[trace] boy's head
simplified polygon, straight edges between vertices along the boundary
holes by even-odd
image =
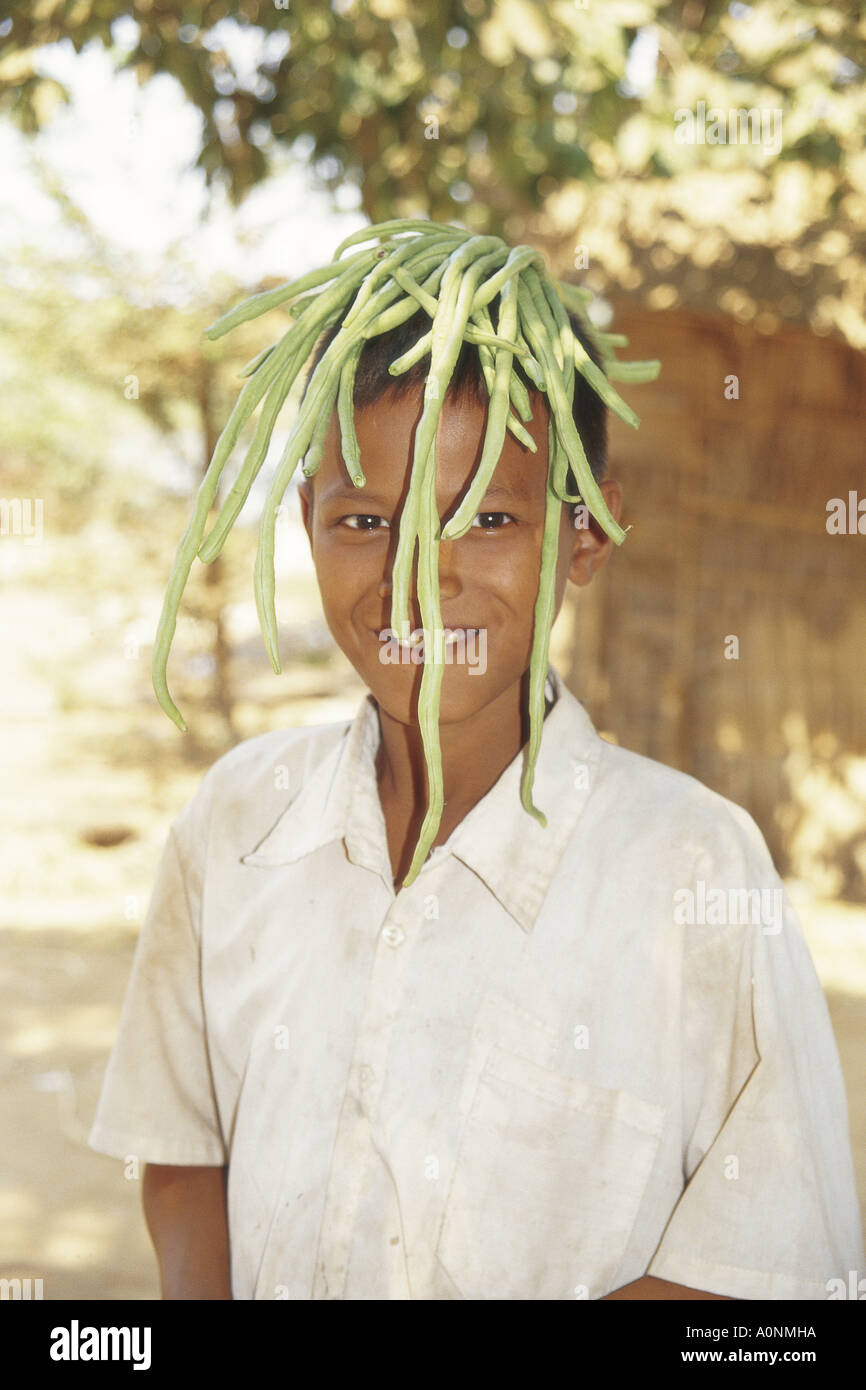
[[[181,597],[194,559],[216,559],[267,457],[271,432],[295,380],[324,333],[300,409],[265,500],[255,574],[256,606],[274,669],[280,671],[273,558],[276,516],[293,472],[303,458],[303,507],[329,623],[342,648],[395,717],[420,729],[427,775],[427,809],[405,885],[417,876],[441,822],[443,799],[439,720],[456,721],[524,686],[528,746],[521,786],[522,805],[544,825],[544,815],[532,804],[532,785],[541,736],[549,635],[568,578],[584,584],[626,533],[619,525],[620,491],[605,480],[605,405],[635,427],[639,420],[608,379],[654,380],[659,363],[618,363],[611,349],[626,340],[602,334],[594,346],[585,321],[587,292],[554,279],[539,251],[426,220],[399,219],[352,234],[338,247],[331,264],[237,306],[206,331],[211,339],[272,308],[289,305],[292,323],[282,337],[243,370],[248,379],[220,437],[176,557],[154,645],[153,684],[163,708],[181,729],[186,728],[167,688],[166,667]],[[257,405],[263,405],[245,460],[207,537],[205,531],[224,465]]]
[[[384,710],[400,723],[417,724],[424,646],[400,647],[389,624],[392,589],[390,579],[401,513],[409,491],[415,434],[421,419],[429,356],[395,378],[388,365],[409,350],[430,326],[422,310],[392,332],[366,341],[359,359],[354,384],[354,418],[366,485],[359,489],[351,483],[341,456],[341,431],[335,407],[316,474],[299,485],[302,513],[311,544],[325,615],[335,640]],[[530,665],[546,511],[549,412],[543,395],[517,367],[529,395],[533,418],[525,424],[536,445],[536,453],[507,431],[496,467],[471,528],[459,539],[438,541],[441,627],[448,635],[439,706],[439,724],[460,724],[522,682]],[[464,341],[450,379],[437,429],[437,516],[444,526],[476,474],[483,446],[489,406],[487,389],[476,345]],[[578,503],[561,507],[554,585],[554,613],[559,611],[568,579],[584,586],[607,559],[612,543]],[[607,423],[605,405],[579,375],[575,380],[573,416],[597,482],[606,468]],[[599,366],[602,355],[575,315],[569,315],[573,332]],[[424,629],[415,581],[409,605],[410,630],[418,638]],[[337,322],[321,340],[311,366],[308,381],[342,326]],[[604,483],[603,494],[614,517],[619,518],[621,494],[617,483]],[[496,300],[490,306],[494,323],[499,318]]]

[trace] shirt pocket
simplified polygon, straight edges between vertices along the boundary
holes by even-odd
[[[491,1045],[477,1080],[461,1134],[436,1243],[436,1256],[464,1297],[473,1300],[599,1299],[618,1285],[614,1281],[655,1162],[665,1119],[665,1107],[643,1101],[627,1091],[588,1084],[504,1047]]]

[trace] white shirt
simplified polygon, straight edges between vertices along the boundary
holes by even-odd
[[[687,776],[600,739],[582,707],[551,670],[556,702],[545,721],[533,800],[549,819],[545,830],[519,804],[522,753],[426,863],[412,886],[395,893],[373,763],[381,732],[371,695],[353,722],[273,732],[245,741],[216,762],[173,824],[164,851],[90,1140],[99,1151],[160,1164],[229,1165],[228,1201],[232,1288],[235,1299],[595,1299],[646,1274],[743,1299],[825,1299],[828,1280],[866,1274],[842,1076],[826,1004],[803,935],[758,829],[747,813]]]

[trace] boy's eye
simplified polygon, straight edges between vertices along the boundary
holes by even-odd
[[[370,531],[381,529],[377,523],[381,523],[386,529],[388,524],[382,517],[374,514],[352,514],[341,518],[341,524],[346,524],[351,529]]]
[[[383,529],[388,529],[389,524],[384,518],[377,514],[350,514],[340,518],[340,524],[359,531],[373,531]],[[501,529],[514,520],[509,514],[502,512],[478,512],[471,525],[487,530]]]

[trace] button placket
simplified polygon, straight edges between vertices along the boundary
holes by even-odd
[[[385,1075],[393,1027],[401,1011],[410,956],[408,926],[404,903],[400,902],[399,911],[395,900],[380,929],[365,1005],[357,1037],[355,1051],[355,1074],[361,1106],[370,1119],[374,1119]]]
[[[329,1299],[342,1297],[345,1289],[360,1197],[381,1161],[373,1142],[373,1131],[392,1041],[393,1026],[401,1014],[411,950],[406,948],[412,933],[405,890],[392,905],[378,933],[374,959],[351,1066],[348,1093],[342,1108],[324,1209],[312,1298]]]

